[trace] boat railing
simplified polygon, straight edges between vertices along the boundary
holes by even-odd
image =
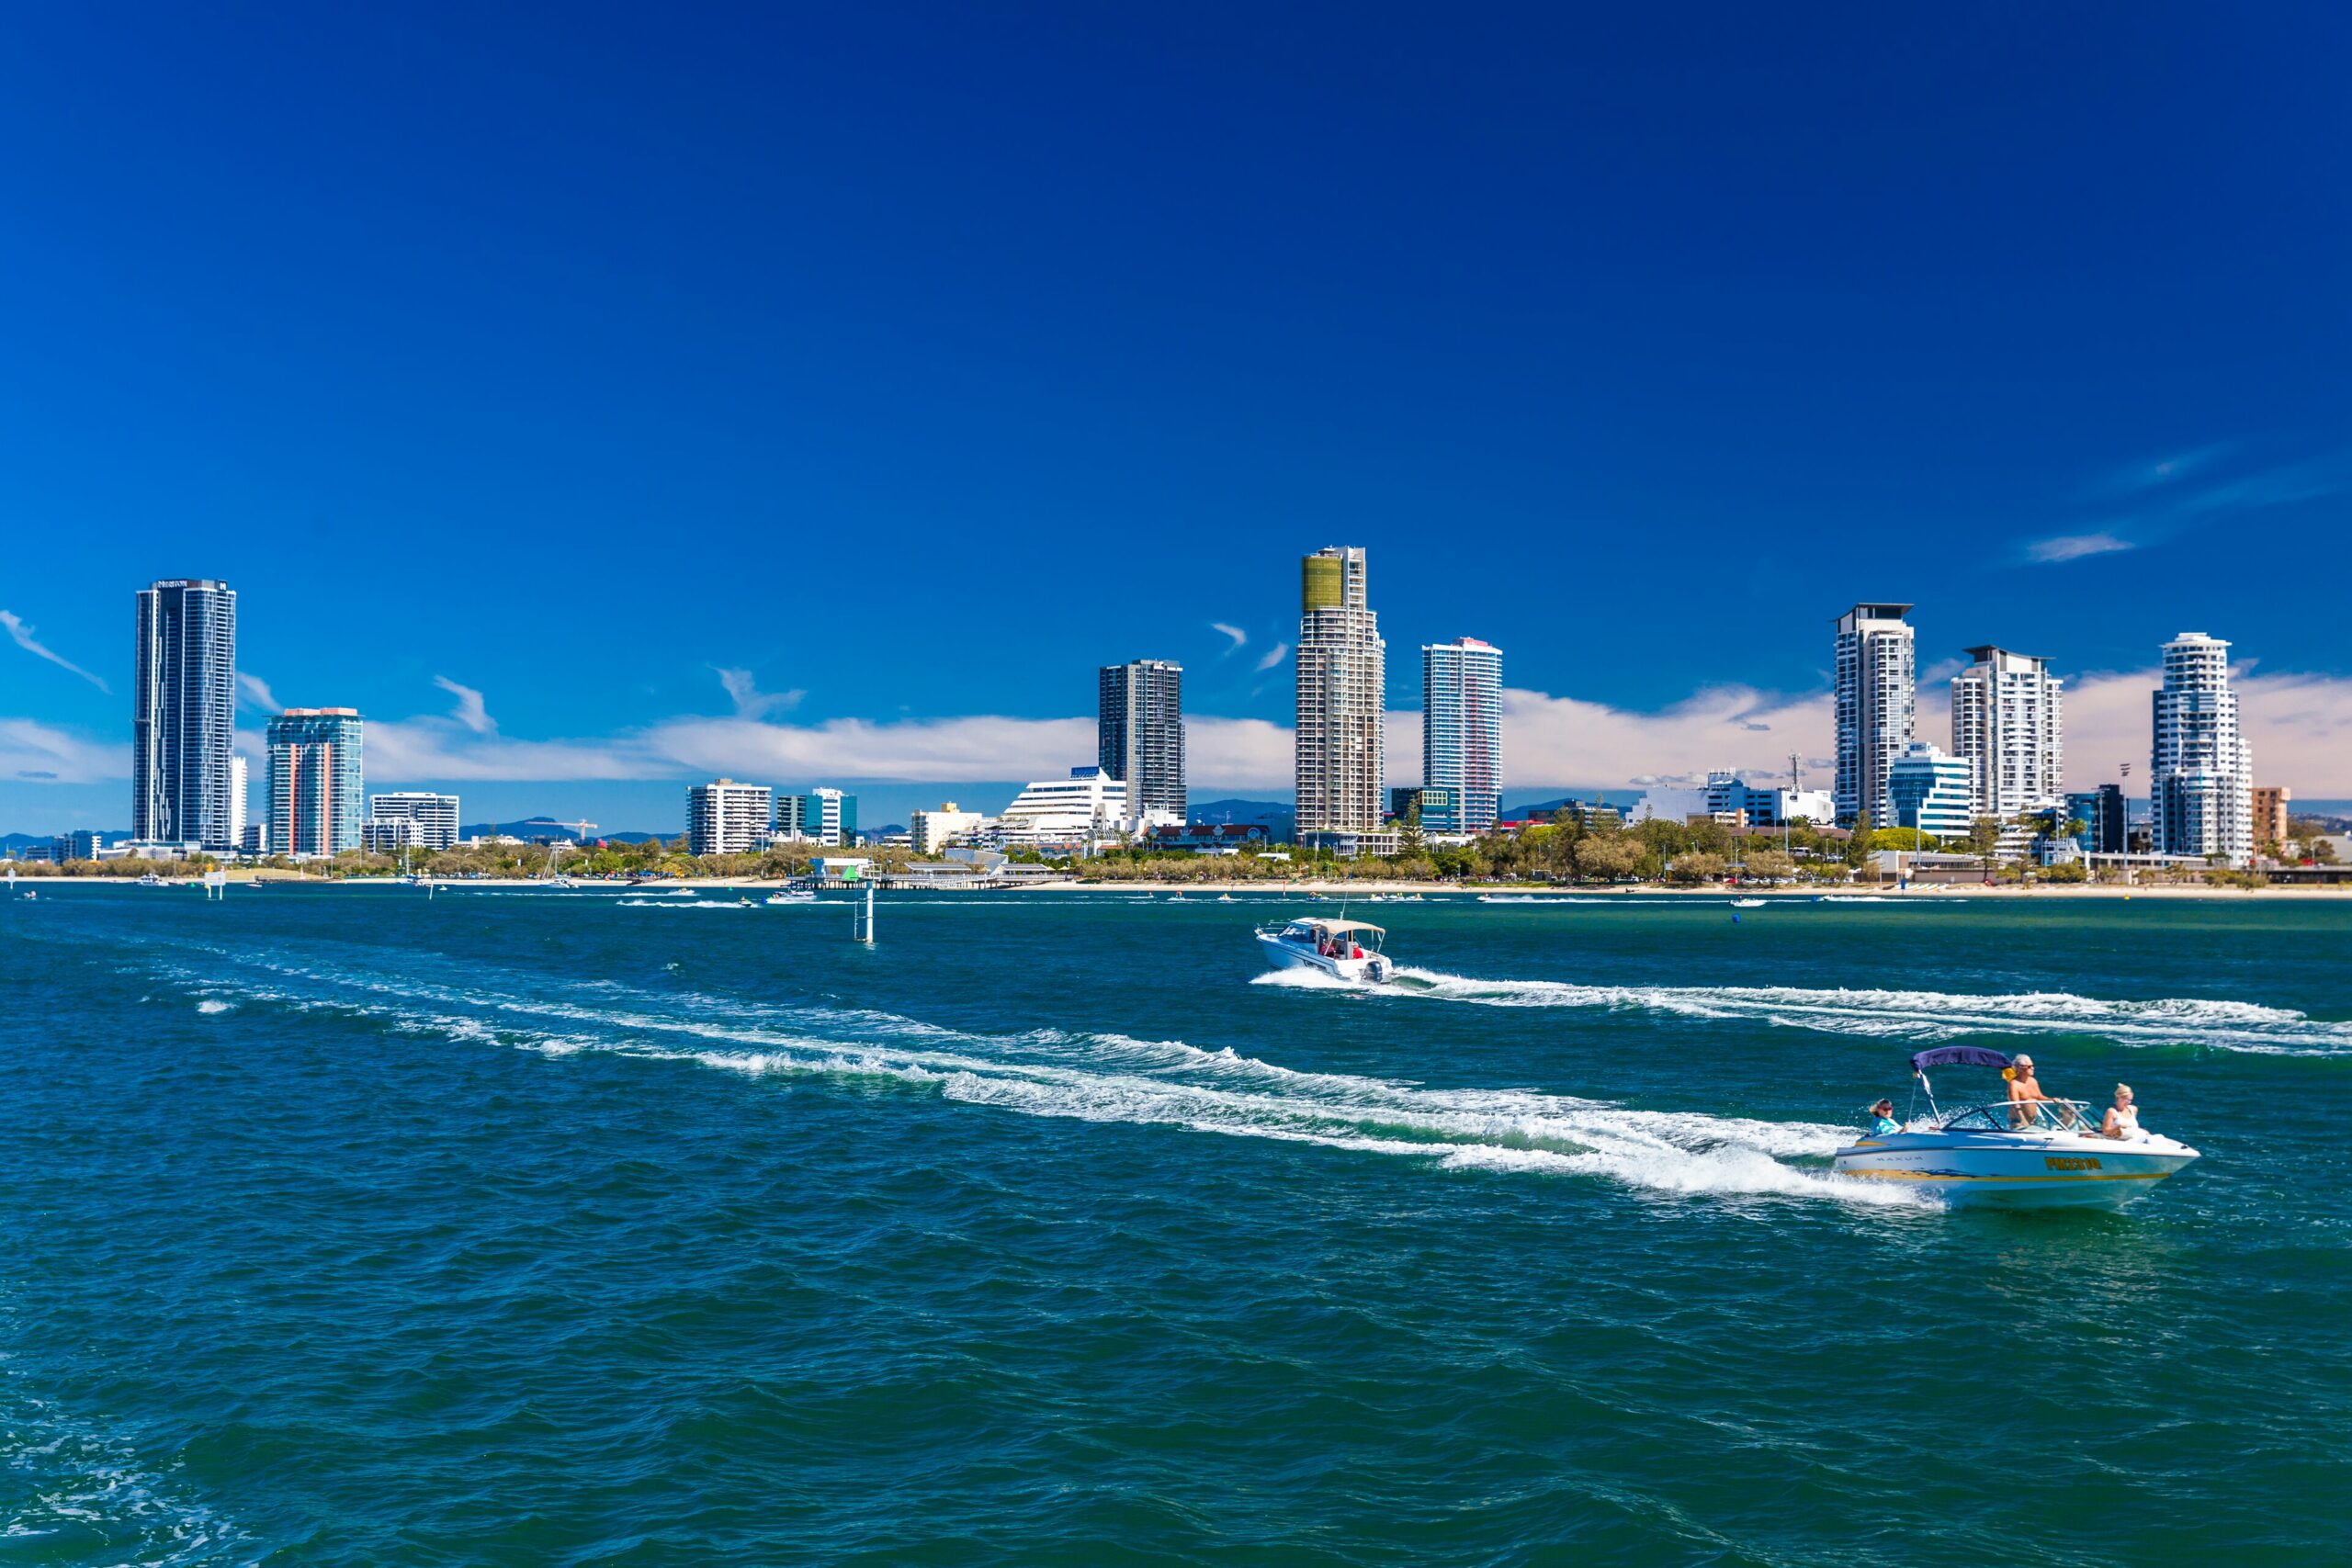
[[[2097,1131],[2102,1120],[2085,1102],[2053,1098],[2035,1100],[1990,1102],[1945,1112],[1934,1124],[1941,1131],[2056,1132]]]

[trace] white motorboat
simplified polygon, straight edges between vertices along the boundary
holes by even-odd
[[[2198,1151],[2162,1134],[2139,1130],[2119,1140],[2101,1134],[2102,1116],[2077,1100],[2049,1100],[2018,1102],[2002,1100],[1951,1111],[1938,1109],[1926,1076],[1927,1067],[1958,1064],[2008,1069],[2009,1057],[1981,1046],[1949,1046],[1922,1051],[1911,1057],[1916,1080],[1929,1103],[1928,1115],[1906,1119],[1899,1132],[1865,1135],[1835,1152],[1835,1168],[1842,1177],[1894,1182],[1935,1194],[1951,1203],[1989,1203],[2018,1207],[2085,1206],[2120,1207],[2200,1157]]]
[[[1766,907],[1768,901],[1760,897],[1743,897],[1733,900],[1731,907],[1737,908],[1757,908]]]
[[[762,902],[768,907],[781,907],[817,903],[817,896],[813,891],[797,890],[774,892],[767,896]]]
[[[1314,969],[1346,981],[1376,984],[1388,982],[1394,976],[1394,962],[1380,952],[1385,931],[1367,922],[1319,918],[1302,918],[1280,926],[1261,926],[1254,932],[1270,964],[1278,968],[1295,967]]]

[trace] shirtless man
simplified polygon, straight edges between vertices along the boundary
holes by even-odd
[[[2034,1125],[2041,1114],[2031,1107],[2038,1103],[2053,1101],[2042,1090],[2035,1076],[2035,1068],[2031,1056],[2021,1054],[2013,1058],[2011,1074],[2007,1087],[2007,1097],[2011,1106],[2011,1125],[2013,1129]],[[2061,1101],[2055,1115],[2061,1127],[2072,1127],[2075,1119],[2073,1108]]]

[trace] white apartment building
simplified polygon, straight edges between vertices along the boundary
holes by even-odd
[[[1490,831],[1498,819],[1501,776],[1500,707],[1500,649],[1466,636],[1450,644],[1423,645],[1423,734],[1424,785],[1432,792],[1443,791],[1441,807],[1423,806],[1421,827],[1426,833],[1475,835]]]
[[[997,847],[1020,846],[1033,847],[1080,845],[1115,836],[1126,817],[1126,785],[1098,766],[1074,767],[1067,779],[1030,783],[999,817],[991,835]]]
[[[755,853],[765,848],[774,809],[773,789],[721,778],[707,784],[690,785],[688,792],[688,837],[690,852],[696,855]]]
[[[1970,766],[1973,812],[2006,822],[2020,814],[2063,805],[2063,681],[2049,672],[2046,659],[2015,653],[1989,645],[1966,649],[1973,662],[1951,680],[1952,752]]]
[[[406,822],[414,825],[404,841],[417,848],[435,850],[452,848],[458,843],[459,822],[459,797],[454,795],[418,791],[377,793],[369,797],[369,821],[374,824]]]
[[[970,840],[979,834],[991,820],[981,813],[963,810],[952,800],[936,808],[917,808],[910,816],[910,846],[919,854],[936,855],[951,845]]]
[[[1378,634],[1376,615],[1368,608],[1365,551],[1360,547],[1327,547],[1303,558],[1302,618],[1295,653],[1296,686],[1295,758],[1296,829],[1301,843],[1317,842],[1317,835],[1344,835],[1356,843],[1381,833],[1386,803],[1385,771],[1385,646]]]
[[[2229,682],[2228,642],[2190,631],[2164,645],[2163,687],[2154,693],[2151,778],[2153,844],[2156,853],[2204,857],[2220,855],[2233,867],[2249,865],[2255,851],[2251,754],[2240,730],[2237,700]]]
[[[1891,819],[1881,826],[1917,829],[1938,839],[1966,838],[1973,822],[1969,763],[1928,743],[1915,741],[1890,766],[1885,789]]]
[[[249,763],[243,755],[233,755],[231,760],[228,806],[231,834],[229,842],[231,849],[242,852],[245,840],[249,812]]]
[[[1838,620],[1835,645],[1836,772],[1833,794],[1838,821],[1875,827],[1896,825],[1885,797],[1889,770],[1913,741],[1916,729],[1916,659],[1914,628],[1903,618],[1913,606],[1906,604],[1858,604]]]

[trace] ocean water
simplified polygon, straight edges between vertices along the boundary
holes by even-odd
[[[179,891],[46,884],[37,900],[0,897],[0,1563],[2313,1564],[2352,1555],[2352,902],[1933,902],[1371,905],[1415,986],[1380,994],[1265,976],[1249,928],[1300,905],[1089,895],[884,900],[876,947],[852,944],[845,907],[742,908],[718,899],[388,889]],[[2205,1159],[2123,1214],[1957,1213],[1831,1176],[1826,1156],[1870,1099],[1906,1093],[1908,1051],[1955,1039],[2034,1052],[2051,1091],[2103,1102],[2118,1079]]]

